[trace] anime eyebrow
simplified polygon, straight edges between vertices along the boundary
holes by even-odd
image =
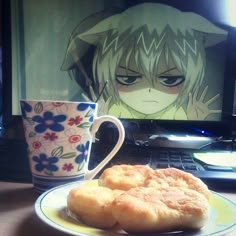
[[[144,75],[136,71],[131,69],[124,66],[119,66],[120,68],[125,69],[136,74],[137,74]]]
[[[160,75],[164,74],[176,69],[178,67],[174,67],[169,69],[168,69],[160,73]]]
[[[123,66],[119,66],[120,68],[125,69],[131,72],[142,75],[142,74],[136,71],[129,68]],[[168,69],[160,73],[160,75],[164,74],[176,69],[178,67],[174,67],[169,69]]]
[[[144,75],[136,71],[131,69],[124,66],[119,66],[120,68],[125,69],[136,74],[137,74]],[[159,75],[162,75],[167,73],[171,71],[176,69],[178,67],[173,67],[171,68],[166,70],[160,73]]]

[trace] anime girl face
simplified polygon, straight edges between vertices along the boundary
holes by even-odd
[[[171,107],[179,107],[187,100],[190,93],[200,86],[204,78],[206,62],[205,55],[205,48],[224,40],[226,37],[226,32],[216,26],[201,16],[188,12],[182,12],[175,8],[166,5],[155,3],[144,3],[132,7],[120,13],[107,17],[83,32],[78,28],[72,36],[68,46],[67,55],[64,62],[64,67],[68,67],[71,62],[76,64],[80,54],[85,48],[81,49],[80,42],[86,42],[96,47],[93,60],[93,74],[95,85],[98,87],[108,81],[107,85],[103,94],[104,101],[109,101],[109,108],[115,105],[143,115],[148,115],[166,111]]]
[[[185,76],[180,72],[178,70],[171,57],[167,63],[163,53],[162,54],[157,65],[156,72],[152,75],[147,75],[154,77],[147,79],[145,73],[136,65],[134,57],[131,56],[131,59],[127,67],[125,63],[125,58],[121,61],[117,69],[116,74],[116,84],[120,99],[123,103],[141,113],[146,114],[152,114],[160,111],[165,108],[174,103],[177,98],[185,80]]]

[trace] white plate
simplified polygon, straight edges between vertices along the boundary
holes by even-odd
[[[97,184],[97,181],[87,181],[85,182],[73,183],[60,186],[52,189],[42,194],[37,200],[35,204],[35,209],[36,213],[41,220],[50,226],[54,228],[69,234],[79,236],[115,236],[128,235],[123,231],[116,227],[109,230],[103,230],[95,228],[82,224],[69,216],[67,213],[67,208],[66,199],[69,191],[76,186],[83,183],[91,185]],[[232,231],[236,229],[236,204],[219,194],[212,192],[210,199],[211,211],[211,215],[208,222],[205,227],[198,231],[182,232],[176,233],[166,233],[162,235],[187,236],[199,236],[222,235]]]

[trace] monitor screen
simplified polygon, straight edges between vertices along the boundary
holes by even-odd
[[[94,14],[87,17],[75,27],[68,42],[67,48],[62,67],[70,73],[71,77],[77,81],[81,88],[80,94],[99,103],[101,112],[117,116],[123,121],[130,137],[130,132],[138,137],[157,132],[188,132],[208,136],[217,136],[230,134],[234,83],[235,79],[235,54],[234,56],[236,37],[235,31],[236,21],[231,12],[233,1],[215,1],[209,0],[188,2],[179,0],[166,1],[132,1],[132,4],[126,4],[116,12],[103,12]]]
[[[182,9],[182,5],[172,6],[168,3],[164,4],[156,2],[143,2],[130,6],[119,12],[106,16],[101,13],[86,17],[82,23],[77,25],[70,38],[62,68],[69,71],[82,88],[85,96],[98,101],[103,112],[125,119],[182,120],[201,120],[220,121],[222,116],[222,110],[228,36],[229,32],[226,28],[211,19],[194,12],[194,8],[188,10]],[[88,51],[91,60],[89,69],[87,61]],[[95,22],[94,17],[103,17]],[[181,1],[171,1],[176,3]]]
[[[207,15],[206,9],[207,5],[200,1],[188,6],[182,1],[162,1],[148,2],[140,1],[135,4],[124,8],[116,13],[107,14],[103,12],[91,15],[87,17],[75,27],[68,43],[62,69],[67,70],[78,83],[84,96],[100,103],[101,111],[124,119],[199,120],[220,121],[222,117],[225,80],[229,80],[227,76],[226,66],[229,47],[231,22],[224,22],[223,12],[218,12],[221,4],[209,6],[209,12],[215,11],[218,16]],[[224,11],[230,10],[230,6],[225,5]]]
[[[37,0],[33,1],[25,0],[19,1],[11,0],[10,9],[11,33],[11,45],[9,45],[9,38],[5,37],[4,44],[9,49],[4,52],[5,57],[11,56],[11,68],[7,65],[3,71],[12,77],[11,98],[12,102],[11,106],[13,115],[19,115],[19,98],[36,99],[67,100],[91,100],[99,103],[99,114],[111,114],[121,119],[128,132],[127,136],[132,136],[134,130],[137,136],[162,131],[177,132],[191,132],[204,135],[228,135],[231,131],[231,123],[234,95],[234,83],[236,75],[236,18],[233,12],[235,1],[225,0],[165,0],[145,1],[141,0],[131,1],[108,1],[100,0],[95,3],[91,0],[72,0],[69,5],[68,0],[56,1],[44,1],[39,4]],[[10,17],[6,13],[3,17]]]

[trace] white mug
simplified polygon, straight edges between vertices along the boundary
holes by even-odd
[[[113,116],[107,115],[98,117],[97,112],[98,104],[91,102],[72,102],[40,100],[20,100],[24,130],[26,141],[28,145],[28,151],[30,167],[32,175],[32,181],[37,192],[43,192],[53,187],[70,182],[81,180],[88,180],[94,178],[99,171],[111,160],[123,144],[125,133],[124,128],[120,120]],[[118,140],[111,152],[92,170],[88,170],[91,148],[95,134],[103,122],[111,122],[118,128]]]

